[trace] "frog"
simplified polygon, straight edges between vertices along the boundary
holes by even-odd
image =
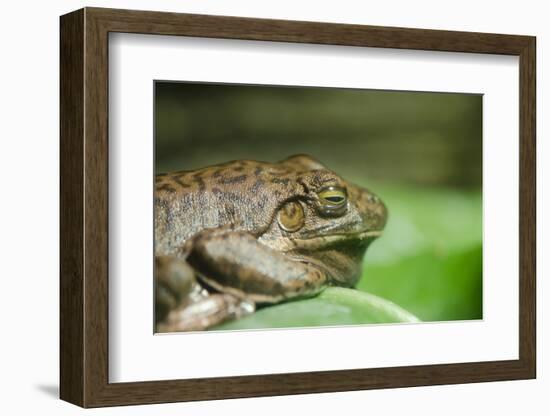
[[[155,180],[154,226],[155,242],[155,318],[156,332],[174,332],[207,330],[228,321],[239,319],[267,306],[317,295],[329,286],[354,288],[361,275],[363,258],[369,245],[382,234],[388,215],[385,203],[372,191],[347,181],[313,157],[306,154],[297,154],[274,163],[250,160],[237,160],[194,170],[185,170],[156,175]]]

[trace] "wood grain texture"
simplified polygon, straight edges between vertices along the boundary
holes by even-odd
[[[84,405],[83,382],[85,370],[82,352],[84,348],[84,322],[83,307],[84,301],[83,272],[84,239],[83,216],[83,198],[84,194],[83,179],[84,161],[83,152],[84,112],[84,80],[83,76],[84,60],[84,12],[80,10],[61,19],[60,26],[60,154],[60,398],[79,405]]]
[[[106,30],[113,32],[136,33],[253,40],[372,47],[482,53],[495,54],[509,54],[518,55],[529,42],[529,37],[523,36],[467,32],[415,29],[359,25],[264,19],[142,11],[90,8],[85,10],[99,21]]]
[[[85,407],[97,400],[108,380],[108,204],[108,32],[101,28],[101,22],[85,10],[85,47],[84,55],[86,64],[84,69],[85,89],[84,94],[85,104],[84,155],[85,164],[84,179],[85,192],[84,199],[84,226],[85,234],[84,281],[85,299],[84,308],[85,318],[84,322],[85,344],[84,354],[85,368],[84,387]]]
[[[535,377],[535,130],[535,38],[523,36],[320,23],[91,8],[86,8],[61,17],[61,306],[61,398],[84,407],[153,403],[383,388],[521,379]],[[520,57],[520,267],[519,273],[520,313],[520,356],[519,360],[300,373],[128,383],[108,383],[108,36],[108,32],[117,32],[354,46],[515,55]]]
[[[536,378],[536,41],[533,37],[528,45],[523,49],[520,55],[520,141],[519,145],[520,159],[520,184],[519,188],[520,202],[520,226],[519,291],[520,316],[519,322],[520,346],[520,359],[528,370],[532,378]]]

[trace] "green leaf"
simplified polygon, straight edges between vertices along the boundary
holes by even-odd
[[[456,190],[437,188],[433,189],[408,187],[380,187],[380,195],[388,206],[389,220],[382,237],[373,243],[367,252],[364,260],[363,275],[356,288],[382,297],[397,303],[425,321],[469,320],[482,318],[482,197],[479,191]]]
[[[369,324],[413,322],[419,322],[418,318],[391,302],[374,295],[353,289],[333,287],[325,289],[320,295],[312,298],[288,302],[261,309],[250,316],[212,328],[216,330],[229,330],[271,328],[304,327]]]
[[[427,249],[413,256],[399,258],[391,264],[365,264],[363,276],[357,287],[360,290],[375,294],[395,302],[413,313],[423,321],[469,320],[482,318],[482,248],[479,244],[473,247],[447,252],[441,252],[435,249]]]

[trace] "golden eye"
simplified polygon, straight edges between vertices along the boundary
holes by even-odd
[[[331,186],[322,190],[318,194],[319,198],[322,204],[337,207],[344,205],[347,201],[347,195],[345,189]]]
[[[282,229],[288,232],[294,232],[298,230],[303,226],[305,221],[303,208],[299,202],[292,201],[287,203],[279,210],[277,218],[279,224]]]

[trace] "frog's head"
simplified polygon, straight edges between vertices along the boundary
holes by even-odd
[[[344,246],[356,248],[362,255],[370,242],[381,234],[386,222],[387,211],[383,202],[371,191],[348,182],[324,166],[318,161],[306,155],[297,155],[284,160],[280,163],[295,173],[296,186],[300,191],[294,196],[282,203],[276,215],[276,222],[282,233],[291,243],[292,249],[305,250],[322,250],[332,247]]]

